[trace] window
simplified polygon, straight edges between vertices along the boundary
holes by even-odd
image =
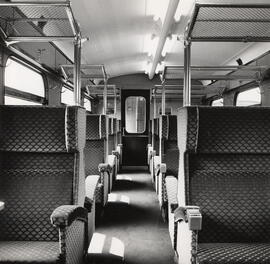
[[[213,100],[211,104],[211,106],[224,106],[223,98],[218,99],[214,100]]]
[[[138,96],[139,97],[133,96],[131,96],[126,99],[125,104],[125,113],[126,131],[129,133],[142,133],[145,131],[146,121],[146,101],[144,97]]]
[[[90,100],[89,100],[85,98],[84,99],[84,107],[87,111],[91,111],[91,104]]]
[[[23,63],[17,61],[10,57],[7,61],[5,71],[5,104],[8,105],[12,104],[19,105],[41,105],[44,100],[45,96],[45,91],[44,82],[41,74],[33,69],[27,66]]]
[[[61,95],[61,103],[68,105],[74,105],[74,92],[67,88],[68,87],[63,86],[62,88]]]
[[[252,89],[241,92],[238,93],[236,99],[236,106],[245,106],[260,105],[261,103],[261,95],[259,87]]]

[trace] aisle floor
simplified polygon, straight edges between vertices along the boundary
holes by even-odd
[[[104,215],[100,224],[97,228],[96,232],[106,235],[107,239],[115,238],[121,240],[124,245],[124,250],[125,264],[174,264],[174,254],[170,240],[167,224],[163,222],[158,202],[157,196],[154,190],[150,175],[144,172],[123,173],[118,175],[114,190],[110,195],[108,204],[105,209]]]

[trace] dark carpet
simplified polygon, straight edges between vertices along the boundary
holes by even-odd
[[[124,243],[125,249],[124,258],[125,256],[125,264],[174,264],[174,254],[169,236],[167,224],[163,222],[156,194],[153,187],[149,173],[141,172],[131,173],[131,172],[119,174],[113,191],[110,195],[110,201],[105,209],[104,215],[96,231],[106,235],[107,239],[115,238],[119,239]]]

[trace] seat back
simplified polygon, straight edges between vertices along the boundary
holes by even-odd
[[[149,129],[148,140],[148,144],[152,144],[152,120],[149,120]]]
[[[187,107],[179,110],[178,117],[178,141],[180,152],[180,166],[179,181],[178,198],[180,204],[196,205],[201,207],[203,218],[203,228],[199,235],[199,242],[240,242],[244,243],[251,242],[270,242],[270,231],[269,227],[270,213],[269,193],[270,185],[270,108],[265,108],[245,107],[241,108],[231,107],[216,108],[212,107]]]
[[[114,126],[114,120],[113,118],[109,118],[108,127],[108,154],[111,155],[113,150],[115,150],[115,146],[114,148],[115,143]]]
[[[161,161],[162,163],[166,163],[167,169],[166,175],[172,175],[176,177],[178,176],[178,172],[179,154],[177,142],[177,116],[167,115],[163,115],[159,117],[160,125],[160,153]]]
[[[156,152],[156,155],[159,155],[159,143],[160,145],[159,138],[159,118],[156,118],[153,120],[154,124],[153,128],[154,138],[153,136],[154,142],[152,143],[154,143],[153,147]]]
[[[53,108],[49,107],[1,106],[0,111],[1,136],[0,141],[0,164],[1,168],[0,181],[0,200],[5,202],[5,209],[0,212],[0,241],[58,241],[58,231],[51,225],[50,216],[58,206],[75,204],[84,205],[84,190],[83,151],[85,140],[85,110],[79,107]]]
[[[86,118],[86,143],[84,152],[85,156],[85,176],[92,175],[99,175],[98,165],[105,162],[106,146],[106,115],[101,115],[89,114]]]
[[[122,144],[122,140],[121,125],[121,120],[117,120],[117,144]]]

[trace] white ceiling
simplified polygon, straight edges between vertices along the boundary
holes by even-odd
[[[144,72],[147,61],[151,60],[148,56],[146,49],[146,39],[153,34],[159,36],[169,2],[169,0],[72,0],[72,8],[76,18],[80,25],[83,36],[90,38],[90,41],[83,43],[83,62],[90,64],[104,64],[107,72],[110,77],[118,76],[133,73]],[[251,44],[237,43],[192,43],[192,65],[218,65],[225,64],[234,59],[246,49]],[[178,8],[182,15],[179,22],[171,27],[171,33],[176,34],[182,38],[188,20],[195,0],[180,0]],[[166,54],[164,61],[164,65],[183,65],[183,42],[181,41],[175,41],[170,52]],[[66,44],[61,46],[66,50],[69,49],[70,56],[72,49]],[[157,15],[162,18],[158,21],[153,20]],[[242,2],[252,2],[249,0],[242,0]]]

